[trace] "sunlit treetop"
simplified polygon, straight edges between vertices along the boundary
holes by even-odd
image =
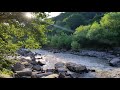
[[[9,20],[23,22],[27,22],[32,20],[36,18],[46,18],[47,17],[46,13],[42,12],[0,12],[0,22],[8,22]]]

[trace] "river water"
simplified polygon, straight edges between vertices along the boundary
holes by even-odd
[[[91,72],[86,74],[82,74],[82,76],[80,77],[85,78],[120,78],[120,68],[113,67],[109,66],[108,61],[104,59],[100,59],[95,57],[83,56],[74,55],[66,52],[56,53],[50,52],[46,50],[36,49],[38,50],[32,50],[32,52],[42,54],[40,55],[44,58],[42,60],[47,64],[43,66],[43,69],[51,69],[49,68],[53,69],[54,68],[54,64],[58,62],[73,62],[73,63],[85,65],[86,67],[90,69],[94,69],[95,71],[96,72]]]

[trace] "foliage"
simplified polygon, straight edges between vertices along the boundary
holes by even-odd
[[[80,45],[77,41],[73,41],[71,44],[71,49],[75,51],[79,51],[80,47]]]
[[[68,26],[66,27],[70,30],[76,31],[74,30],[81,25],[87,25],[93,23],[95,21],[100,21],[101,17],[103,16],[105,12],[64,12],[66,13],[61,13],[61,14],[51,19],[56,23],[53,24],[63,27]],[[53,30],[54,34],[57,34],[60,30],[61,32],[61,30],[55,27],[50,28]]]
[[[64,33],[59,34],[61,35],[55,35],[51,37],[49,37],[49,43],[50,47],[55,48],[61,49],[65,49],[69,50],[71,47],[72,38],[71,35],[68,35]]]
[[[73,41],[77,41],[81,46],[82,47],[83,47],[90,46],[88,45],[89,41],[89,40],[86,36],[88,32],[89,28],[90,30],[90,25],[86,26],[81,26],[77,28],[73,35]]]
[[[29,48],[41,48],[42,46],[42,45],[46,44],[47,40],[46,35],[48,24],[44,23],[42,23],[42,21],[51,23],[51,20],[50,20],[46,18],[46,14],[41,12],[31,12],[35,17],[30,19],[26,18],[25,15],[26,12],[0,12],[0,61],[1,69],[3,68],[8,69],[11,64],[9,63],[11,62],[6,61],[6,56],[8,56],[15,55],[16,51],[17,50],[22,47]],[[5,70],[3,70],[3,72],[8,72]]]
[[[72,41],[78,41],[79,44],[83,47],[83,46],[86,47],[100,47],[104,48],[111,47],[119,46],[120,45],[119,41],[120,41],[119,39],[120,35],[120,26],[119,28],[120,24],[119,21],[120,17],[120,13],[118,12],[109,12],[111,13],[107,13],[101,18],[100,23],[95,21],[96,22],[94,22],[90,25],[86,26],[82,26],[78,27],[74,33],[74,40]]]
[[[13,75],[13,72],[10,70],[3,68],[4,69],[0,70],[0,74],[3,74],[11,76]]]

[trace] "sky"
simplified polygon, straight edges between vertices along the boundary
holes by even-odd
[[[63,12],[52,12],[48,14],[51,15],[48,17],[51,17],[49,18],[54,17],[60,14],[61,13]]]

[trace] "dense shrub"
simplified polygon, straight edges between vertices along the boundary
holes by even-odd
[[[77,28],[73,35],[73,41],[77,41],[81,46],[82,47],[90,46],[87,44],[89,40],[88,39],[86,36],[88,32],[89,28],[90,30],[90,25],[86,26],[81,26]]]
[[[70,35],[64,34],[66,33],[60,33],[62,34],[58,35],[51,36],[51,40],[49,36],[49,41],[48,42],[50,47],[54,48],[63,49],[67,49],[67,50],[71,49],[72,36]]]
[[[73,41],[71,44],[71,49],[74,51],[79,51],[80,47],[80,45],[77,41]]]
[[[0,74],[3,74],[11,76],[13,75],[13,72],[10,70],[3,68],[4,69],[0,70]]]

